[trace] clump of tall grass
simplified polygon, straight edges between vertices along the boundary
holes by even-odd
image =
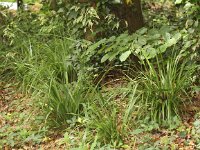
[[[4,51],[5,56],[1,56],[4,63],[0,67],[2,72],[2,76],[9,75],[10,78],[14,77],[16,81],[20,82],[23,91],[33,96],[37,95],[38,102],[43,106],[46,104],[48,105],[49,111],[48,109],[49,116],[52,116],[50,120],[54,117],[54,122],[58,122],[62,123],[68,119],[74,114],[79,114],[81,109],[80,107],[81,103],[85,101],[85,97],[83,96],[86,90],[85,87],[78,82],[74,82],[78,80],[78,70],[74,64],[76,60],[71,60],[71,52],[75,49],[71,48],[74,43],[72,39],[66,37],[60,38],[56,37],[51,39],[45,43],[36,39],[26,39],[18,45],[14,46],[11,50]],[[48,103],[44,100],[49,97]]]
[[[85,111],[86,117],[87,122],[86,127],[93,131],[96,135],[97,139],[96,140],[103,145],[108,144],[115,148],[119,148],[123,146],[125,137],[129,136],[129,131],[132,120],[133,122],[132,116],[135,110],[137,109],[139,94],[137,94],[137,84],[133,84],[131,83],[128,87],[116,89],[105,93],[100,92],[96,96],[92,103],[87,107]],[[116,96],[118,95],[123,95],[120,99],[120,103],[116,103]],[[128,95],[130,97],[129,101],[127,105],[123,103],[128,99],[127,98]],[[130,89],[131,86],[134,89]],[[125,100],[123,102],[121,100]]]
[[[57,126],[65,124],[67,124],[67,121],[75,117],[77,118],[78,116],[83,114],[83,106],[89,102],[91,98],[90,96],[92,95],[93,88],[86,84],[81,81],[79,81],[72,83],[61,83],[53,79],[49,86],[49,89],[48,98],[45,104],[45,108],[48,114],[48,115],[50,122],[54,122],[52,123]]]
[[[118,112],[116,108],[113,107],[115,106],[110,106],[107,104],[105,105],[100,105],[102,106],[95,105],[89,106],[91,107],[87,110],[89,113],[89,122],[87,125],[87,127],[95,132],[96,132],[98,138],[96,140],[103,144],[110,144],[114,146],[118,146],[122,144],[122,134],[119,122],[118,121]]]
[[[152,63],[148,60],[146,60],[147,63],[145,67],[146,68],[144,73],[141,73],[141,76],[139,80],[139,84],[142,92],[141,98],[141,102],[143,109],[141,115],[145,115],[149,117],[151,121],[159,122],[160,124],[165,123],[169,123],[173,121],[173,118],[179,116],[181,112],[181,107],[183,103],[184,105],[184,100],[190,100],[190,99],[187,93],[187,89],[191,86],[193,74],[195,70],[195,65],[191,64],[190,60],[184,56],[181,53],[177,55],[173,53],[172,57],[165,60],[164,58],[157,56],[156,61],[156,65]]]
[[[12,60],[12,69],[14,73],[16,78],[23,84],[23,87],[25,91],[30,91],[31,89],[35,90],[35,89],[39,88],[41,89],[45,84],[50,82],[51,78],[54,77],[61,82],[67,82],[62,80],[67,79],[69,79],[64,76],[68,76],[70,81],[73,76],[75,81],[76,71],[70,71],[74,69],[72,65],[70,60],[68,58],[72,49],[69,47],[74,43],[67,38],[60,39],[54,38],[56,39],[51,40],[47,43],[40,42],[36,41],[29,41],[28,43],[24,43],[21,47],[22,50],[16,53],[17,56],[20,52],[22,56],[18,57],[14,57],[18,59],[14,60],[16,61]]]

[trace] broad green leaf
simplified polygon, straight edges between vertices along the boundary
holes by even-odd
[[[113,0],[113,2],[111,3],[116,4],[120,4],[121,2],[121,0]]]
[[[128,34],[126,33],[124,33],[122,34],[116,38],[117,43],[119,41],[120,43],[122,39],[123,41],[123,39],[128,37]]]
[[[149,40],[153,41],[157,39],[161,39],[160,38],[161,35],[158,33],[154,33],[156,34],[152,34],[152,36],[147,37],[147,40]]]
[[[121,62],[125,61],[130,55],[131,53],[130,49],[129,51],[127,51],[123,53],[122,54],[119,59],[120,59]]]
[[[116,51],[118,52],[114,52],[110,53],[109,61],[111,61],[118,55],[120,51]]]
[[[147,47],[142,49],[143,56],[147,59],[148,59],[152,58],[156,56],[156,50],[154,48],[147,46]]]
[[[145,38],[141,36],[141,37],[138,38],[138,44],[141,46],[145,45],[147,42]]]
[[[106,39],[105,38],[95,43],[90,46],[89,47],[86,54],[90,54],[89,53],[96,50],[96,48],[98,48],[101,44],[105,43]]]
[[[162,45],[158,48],[160,53],[161,53],[165,52],[168,46],[166,45],[168,44],[163,44],[165,45]]]
[[[176,44],[177,40],[174,38],[170,39],[169,39],[166,44],[167,47],[169,47],[175,44]]]
[[[61,13],[65,12],[64,11],[64,9],[62,8],[58,8],[60,9],[56,12]]]
[[[192,47],[190,46],[194,43],[192,41],[188,41],[184,44],[183,49],[188,49],[186,48]]]
[[[177,41],[182,37],[181,33],[178,33],[174,35],[174,37]]]
[[[179,33],[175,34],[171,39],[167,40],[167,43],[166,43],[168,47],[172,46],[172,45],[176,44],[181,37],[181,34]]]
[[[101,64],[102,63],[109,59],[110,56],[109,53],[105,55],[104,55],[101,60]]]
[[[108,52],[115,48],[116,48],[117,45],[116,44],[112,44],[111,46],[105,49],[105,52]]]
[[[107,38],[107,42],[112,42],[117,38],[115,36],[111,36],[108,40]]]
[[[182,0],[176,0],[175,3],[176,4],[181,4],[182,2]]]
[[[147,28],[142,28],[136,32],[139,33],[141,35],[142,35],[147,32]]]
[[[159,33],[163,35],[167,34],[166,33],[171,31],[172,30],[168,27],[170,26],[162,26],[160,29]]]
[[[165,40],[169,40],[171,38],[171,34],[169,33],[165,33],[165,35],[163,36]]]

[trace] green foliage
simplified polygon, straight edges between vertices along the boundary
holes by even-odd
[[[187,105],[185,102],[190,100],[191,86],[198,87],[198,71],[195,75],[200,56],[199,49],[200,38],[199,29],[198,1],[188,1],[182,6],[177,5],[182,1],[177,1],[176,7],[172,7],[164,17],[162,13],[153,10],[156,15],[148,25],[132,34],[128,34],[121,25],[124,21],[116,17],[112,12],[111,7],[116,2],[117,6],[121,2],[104,0],[93,5],[93,0],[86,3],[80,3],[76,1],[68,1],[67,5],[62,2],[58,4],[59,9],[55,11],[50,11],[43,8],[39,13],[33,12],[18,12],[14,15],[4,11],[0,11],[0,22],[2,18],[0,33],[0,74],[1,80],[17,82],[26,95],[30,96],[34,108],[41,116],[31,118],[40,120],[35,124],[47,123],[46,127],[66,127],[66,133],[60,140],[59,146],[63,146],[67,149],[126,149],[177,149],[175,137],[186,138],[189,133],[196,139],[194,144],[199,145],[199,117],[193,124],[192,132],[179,127],[181,123],[180,114],[182,105]],[[16,149],[23,145],[33,143],[33,145],[42,143],[46,128],[42,128],[38,131],[33,130],[39,126],[34,124],[29,128],[16,124],[16,128],[12,129],[12,124],[6,124],[0,130],[0,145],[7,145]],[[9,122],[19,114],[20,124],[27,114],[19,111],[12,114],[6,113],[0,113]],[[161,126],[169,127],[169,133],[160,133],[159,139],[152,139],[152,134],[162,132]],[[141,66],[141,70],[133,68],[135,61],[131,56],[135,56]],[[94,38],[89,42],[85,36],[89,33]],[[50,128],[48,133],[55,132],[54,128]],[[95,75],[100,75],[99,80]],[[129,5],[132,1],[126,1]],[[175,13],[171,13],[175,10],[179,11]],[[177,135],[173,132],[176,129]],[[172,19],[167,18],[171,15]]]
[[[92,56],[96,54],[96,53],[104,56],[100,59],[102,63],[108,60],[110,61],[114,60],[119,56],[120,61],[122,62],[129,58],[131,54],[138,56],[141,59],[149,59],[153,58],[158,54],[163,53],[169,48],[176,44],[181,39],[181,35],[179,32],[178,34],[176,30],[173,30],[166,26],[161,27],[158,31],[158,29],[154,29],[148,30],[145,28],[143,28],[139,30],[135,33],[131,35],[124,33],[118,36],[117,37],[113,36],[108,39],[103,39],[93,44],[91,44],[83,56],[90,57],[86,59],[88,60]]]
[[[149,61],[147,59],[147,65],[145,66],[146,70],[142,75],[139,82],[143,91],[142,98],[142,102],[144,107],[143,110],[148,117],[153,121],[160,123],[168,124],[170,125],[173,120],[173,116],[179,116],[180,112],[180,107],[184,104],[184,100],[182,96],[185,95],[188,101],[190,99],[187,94],[187,90],[190,86],[192,81],[192,76],[195,70],[196,66],[191,64],[190,60],[184,58],[182,53],[178,54],[173,56],[175,57],[168,58],[165,62],[164,58],[157,57],[157,62],[155,66]]]
[[[200,139],[198,135],[199,135],[200,131],[200,123],[199,112],[196,116],[195,122],[193,124],[194,126],[191,132],[192,132],[192,134],[197,144],[197,148],[200,148]]]
[[[91,31],[94,27],[94,25],[97,25],[100,18],[99,17],[96,10],[93,7],[89,6],[83,6],[79,4],[80,5],[75,5],[69,8],[67,15],[67,19],[69,20],[67,24],[68,25],[74,26],[74,30],[77,30],[84,29],[84,31],[85,33],[87,28],[89,28]],[[60,12],[61,12],[61,9],[57,11]],[[78,31],[73,31],[76,32]]]
[[[55,81],[53,81],[50,83],[49,92],[49,96],[47,102],[44,107],[46,110],[47,108],[48,115],[50,118],[57,126],[65,124],[73,117],[77,117],[83,113],[83,105],[86,105],[89,101],[92,98],[88,97],[92,95],[87,94],[90,92],[87,86],[82,83],[78,81],[78,83],[68,84],[59,83]]]
[[[47,127],[44,126],[43,121],[46,118],[39,113],[36,113],[34,109],[30,109],[29,105],[30,106],[33,106],[32,102],[28,102],[24,103],[23,100],[25,99],[19,99],[21,98],[13,99],[12,95],[11,97],[10,95],[11,93],[13,89],[14,88],[10,87],[10,93],[6,93],[10,96],[4,98],[2,95],[1,100],[2,101],[6,101],[9,109],[9,111],[2,111],[3,108],[4,110],[3,104],[0,113],[1,120],[0,124],[1,128],[0,129],[0,147],[1,149],[8,148],[21,148],[25,145],[27,145],[31,143],[35,145],[42,143],[44,137],[47,132]],[[13,86],[12,83],[11,86]]]
[[[127,27],[123,27],[119,28],[121,24],[125,22],[123,19],[120,19],[115,16],[111,10],[111,5],[114,3],[111,1],[105,0],[103,1],[97,1],[99,2],[89,1],[80,3],[79,1],[71,1],[66,4],[65,2],[61,2],[59,5],[59,10],[58,8],[57,12],[65,21],[65,25],[69,27],[73,27],[71,29],[72,34],[78,35],[82,38],[86,38],[88,41],[87,37],[89,32],[90,34],[89,36],[93,37],[94,39],[98,39],[102,37],[107,37],[111,35],[121,33]]]
[[[102,142],[105,144],[110,144],[114,146],[120,146],[122,143],[122,139],[121,134],[118,128],[117,117],[117,113],[116,109],[113,108],[109,110],[103,109],[104,110],[99,110],[98,107],[93,107],[92,110],[92,112],[90,112],[91,118],[90,118],[91,120],[89,124],[89,128],[91,128],[95,129],[97,133],[98,141]]]

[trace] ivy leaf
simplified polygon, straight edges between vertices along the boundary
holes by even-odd
[[[120,59],[121,62],[125,61],[130,55],[131,53],[130,49],[129,51],[127,51],[123,53],[122,54],[119,59]]]

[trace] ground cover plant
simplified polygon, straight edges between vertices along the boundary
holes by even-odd
[[[200,127],[200,28],[199,20],[200,16],[200,5],[198,0],[178,0],[174,1],[168,0],[158,0],[154,1],[146,0],[110,0],[95,1],[91,0],[59,1],[52,0],[39,2],[31,8],[18,7],[18,10],[10,10],[0,6],[0,110],[0,149],[76,149],[80,150],[109,149],[200,149],[200,141],[199,137]]]

